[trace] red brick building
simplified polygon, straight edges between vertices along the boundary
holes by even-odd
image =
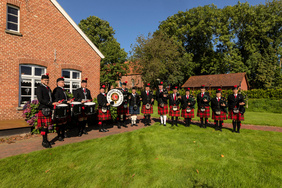
[[[184,88],[188,88],[188,87],[196,89],[200,89],[201,85],[205,85],[207,87],[211,86],[211,89],[216,89],[220,88],[225,89],[233,89],[231,88],[235,85],[241,85],[241,89],[246,91],[247,89],[248,91],[249,85],[247,79],[246,73],[232,73],[228,74],[224,74],[208,75],[192,76],[186,81],[182,87]]]
[[[118,82],[117,80],[118,87],[121,87],[121,84],[126,81],[128,82],[127,84],[127,88],[131,89],[133,87],[139,88],[139,89],[144,87],[144,84],[142,80],[142,76],[141,73],[138,72],[137,69],[136,65],[131,62],[126,62],[124,63],[128,64],[128,72],[126,76],[122,76],[120,80]]]
[[[50,85],[53,90],[58,77],[65,76],[66,88],[72,91],[80,86],[81,78],[88,78],[88,86],[91,91],[93,96],[97,96],[99,90],[100,80],[100,61],[104,56],[80,29],[64,10],[55,0],[1,0],[0,5],[0,94],[0,120],[20,119],[22,114],[21,108],[26,101],[36,99],[35,90],[40,81],[41,74],[49,72],[50,76]]]

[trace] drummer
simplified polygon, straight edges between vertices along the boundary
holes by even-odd
[[[81,102],[83,104],[87,102],[91,102],[92,100],[91,93],[89,89],[87,89],[87,78],[86,78],[81,81],[81,88],[78,88],[74,93],[75,102],[76,101]],[[78,116],[78,121],[79,131],[78,135],[79,137],[83,135],[81,134],[89,134],[86,131],[86,125],[88,116],[85,113],[85,111],[83,107],[82,108],[82,114]]]
[[[99,93],[97,97],[98,105],[98,116],[99,132],[106,132],[110,131],[106,129],[105,122],[106,121],[111,119],[110,107],[110,103],[107,102],[107,100],[105,90],[105,85],[102,85],[100,88],[100,95]]]
[[[66,92],[65,94],[64,85],[65,85],[64,78],[62,77],[57,79],[57,87],[54,89],[53,94],[53,101],[61,103],[61,102],[66,104],[67,103],[71,103],[71,101],[68,101],[68,98]],[[68,117],[70,120],[70,116],[69,116],[66,118],[61,118],[55,119],[56,127],[58,136],[58,140],[60,141],[64,141],[65,135],[65,130],[67,126],[68,120]]]

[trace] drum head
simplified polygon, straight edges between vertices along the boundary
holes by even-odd
[[[88,102],[84,103],[84,105],[95,105],[97,103],[91,102]]]
[[[66,104],[59,104],[55,106],[59,107],[68,107],[68,105]]]
[[[113,102],[112,105],[112,106],[117,107],[121,105],[123,103],[124,99],[123,94],[120,90],[116,89],[113,89],[109,91],[107,95],[107,102],[109,103]]]
[[[78,105],[76,104],[81,104],[81,102],[71,102],[73,103],[69,103],[71,104]]]

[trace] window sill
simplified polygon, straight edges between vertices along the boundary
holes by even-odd
[[[17,109],[16,107],[17,111],[23,111],[23,107],[17,107]]]
[[[14,31],[10,30],[7,30],[6,28],[5,32],[8,34],[9,34],[20,36],[24,36],[19,32]]]

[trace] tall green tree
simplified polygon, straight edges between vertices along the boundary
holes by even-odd
[[[100,75],[100,82],[107,84],[116,84],[114,83],[122,77],[120,76],[126,75],[128,67],[125,63],[127,57],[127,53],[122,49],[121,49],[120,45],[114,37],[115,32],[108,22],[99,18],[95,16],[91,16],[86,19],[81,20],[79,24],[78,24],[81,29],[103,54],[105,58],[101,60]]]

